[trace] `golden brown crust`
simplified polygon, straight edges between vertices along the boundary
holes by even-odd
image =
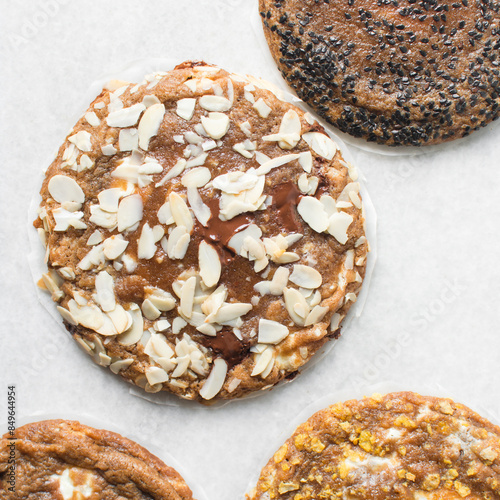
[[[43,498],[60,500],[79,499],[147,499],[192,500],[192,492],[177,471],[166,465],[158,458],[136,443],[115,433],[86,426],[75,421],[59,420],[48,420],[28,424],[16,429],[14,436],[6,433],[0,441],[0,490],[7,496],[1,496],[7,500]],[[9,460],[11,449],[15,449],[15,480],[11,478]]]
[[[421,500],[495,499],[500,498],[500,428],[475,413],[468,408],[449,399],[421,396],[409,391],[338,403],[318,412],[301,425],[277,452],[262,471],[258,484],[248,499],[287,499],[299,500],[310,499],[361,498],[365,500],[414,499]]]
[[[364,235],[364,218],[354,169],[343,160],[341,152],[309,114],[278,98],[255,79],[235,75],[203,63],[184,63],[171,72],[151,75],[143,84],[123,84],[116,90],[103,91],[71,132],[49,169],[41,190],[42,201],[35,225],[46,241],[49,270],[42,283],[50,290],[70,332],[95,361],[151,392],[166,390],[190,399],[206,400],[236,398],[274,384],[297,371],[330,337],[338,334],[339,324],[356,298],[365,273],[368,244]],[[267,341],[258,333],[267,328]]]
[[[322,0],[259,0],[265,34],[273,56],[284,77],[301,98],[313,107],[319,115],[341,130],[354,136],[389,145],[430,145],[462,137],[497,118],[499,114],[499,48],[500,4],[496,1],[482,2],[478,0],[447,0],[436,2],[401,0],[396,1]]]

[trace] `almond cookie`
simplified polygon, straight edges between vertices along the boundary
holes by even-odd
[[[0,442],[0,490],[2,499],[11,500],[38,498],[61,500],[101,500],[124,499],[193,500],[191,491],[177,471],[166,465],[158,458],[136,443],[115,433],[86,426],[75,421],[59,420],[47,420],[28,424],[4,435]]]
[[[389,145],[419,145],[435,144],[465,136],[499,117],[500,89],[500,3],[496,1],[483,2],[472,0],[415,1],[411,0],[364,1],[354,0],[259,0],[265,34],[273,56],[288,84],[323,118],[344,132],[367,140]]]
[[[328,499],[339,498],[380,500],[395,499],[434,499],[452,500],[462,499],[500,499],[500,429],[466,407],[447,399],[421,396],[410,392],[401,392],[335,404],[316,413],[297,429],[263,469],[258,484],[247,499]]]
[[[68,330],[95,361],[150,392],[166,390],[185,398],[204,401],[235,398],[272,385],[295,373],[328,339],[339,334],[339,325],[356,298],[364,276],[368,246],[365,235],[363,212],[355,170],[344,161],[336,144],[310,116],[298,108],[279,99],[258,80],[229,73],[217,67],[188,62],[167,73],[156,73],[137,85],[122,82],[98,96],[68,136],[46,174],[36,227],[45,243],[48,269],[40,284],[51,292]]]

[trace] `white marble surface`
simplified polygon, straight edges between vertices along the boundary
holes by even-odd
[[[25,0],[18,2],[1,1],[0,41],[2,75],[0,141],[3,160],[0,187],[0,259],[1,304],[0,425],[6,422],[7,384],[17,384],[17,417],[26,420],[38,413],[89,416],[126,430],[127,435],[153,443],[174,456],[204,489],[210,500],[242,498],[249,481],[281,439],[280,435],[297,413],[322,396],[347,397],[371,392],[374,386],[407,389],[446,393],[495,419],[500,413],[499,249],[500,191],[500,128],[492,126],[468,139],[418,156],[386,156],[351,148],[352,155],[363,171],[378,215],[378,260],[363,316],[352,324],[330,354],[292,383],[252,400],[233,403],[217,409],[194,406],[159,406],[131,395],[128,386],[103,369],[94,366],[39,303],[28,265],[28,207],[42,168],[63,139],[88,88],[93,80],[140,58],[204,59],[236,72],[245,72],[276,80],[276,73],[257,33],[255,0],[151,0],[144,2],[121,0],[71,2],[67,0]]]

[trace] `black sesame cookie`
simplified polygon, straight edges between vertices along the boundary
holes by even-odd
[[[116,433],[85,426],[76,421],[60,420],[46,420],[25,425],[0,438],[0,497],[4,500],[39,499],[68,500],[148,500],[193,500],[192,492],[178,472],[165,464],[158,458],[136,443]]]
[[[465,136],[499,117],[500,96],[500,3],[496,1],[464,0],[369,0],[259,0],[265,34],[273,56],[284,77],[300,98],[312,106],[321,117],[348,134],[387,145],[431,145]]]
[[[370,500],[387,500],[394,499],[423,500],[500,499],[500,429],[466,407],[447,399],[421,396],[410,392],[402,392],[339,403],[318,412],[297,428],[294,433],[274,455],[262,471],[256,487],[247,498],[251,500],[359,499]]]
[[[104,90],[72,130],[48,170],[41,192],[42,200],[35,225],[46,245],[48,270],[40,284],[51,293],[67,329],[96,362],[150,392],[171,391],[186,399],[206,400],[235,398],[273,385],[294,373],[330,338],[339,336],[339,325],[356,298],[364,276],[368,246],[364,231],[364,217],[355,170],[345,162],[335,143],[308,113],[280,100],[257,80],[240,76],[203,63],[184,63],[171,72],[150,75],[140,84],[119,83],[114,90]]]

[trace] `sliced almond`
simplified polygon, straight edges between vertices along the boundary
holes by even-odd
[[[216,313],[213,321],[220,324],[226,323],[236,319],[248,313],[252,308],[252,304],[242,303],[229,303],[222,306]]]
[[[298,264],[293,265],[293,271],[289,278],[292,282],[301,287],[309,289],[315,289],[322,285],[322,277],[320,273],[312,267],[304,265]]]
[[[254,368],[250,376],[256,376],[262,374],[273,361],[274,355],[274,350],[271,346],[267,346],[261,353],[257,354],[256,359],[256,363]]]
[[[277,344],[286,338],[289,334],[289,330],[286,326],[279,323],[278,322],[265,319],[259,319],[258,341],[259,343],[268,344]]]
[[[110,113],[106,119],[108,126],[113,127],[117,127],[122,128],[134,126],[138,121],[141,114],[146,108],[143,103],[138,103],[129,107],[117,110]]]
[[[193,116],[196,103],[196,98],[185,98],[177,101],[177,107],[176,111],[177,115],[186,120],[189,121]]]
[[[138,241],[137,251],[137,255],[139,259],[144,259],[148,260],[155,256],[156,250],[155,238],[153,230],[147,222],[143,225],[140,237]]]
[[[163,185],[169,180],[181,174],[184,170],[186,168],[187,162],[185,159],[179,159],[176,163],[161,180],[157,183],[156,182],[156,187],[159,187]]]
[[[202,116],[201,121],[206,132],[211,138],[217,140],[222,138],[227,132],[229,130],[230,122],[229,118],[226,114],[218,112],[210,112],[208,117]]]
[[[215,286],[219,281],[221,273],[221,264],[219,255],[215,248],[204,241],[201,241],[198,254],[200,271],[200,276],[207,287]]]
[[[322,320],[328,311],[328,307],[322,307],[318,305],[316,305],[311,311],[306,318],[304,326],[309,326],[317,323]]]
[[[88,152],[92,151],[91,134],[86,131],[79,131],[79,132],[69,137],[68,136],[68,141],[73,144],[81,151]]]
[[[76,181],[72,178],[64,175],[54,175],[50,180],[48,184],[48,189],[51,196],[54,200],[62,204],[68,202],[73,202],[81,205],[85,200],[85,195],[83,191]]]
[[[231,107],[231,101],[221,96],[211,95],[205,95],[199,98],[199,102],[200,106],[204,109],[208,111],[217,112],[221,112],[228,111]]]
[[[118,231],[121,232],[132,227],[142,219],[143,213],[143,206],[142,197],[138,194],[128,196],[122,199],[119,205],[117,215]]]
[[[122,235],[114,235],[104,240],[103,244],[103,248],[104,254],[107,259],[112,260],[116,259],[123,254],[129,243],[128,241],[124,239]]]
[[[114,281],[111,275],[105,271],[100,271],[97,275],[95,279],[95,284],[97,300],[100,305],[102,310],[106,312],[111,311],[115,308],[116,302],[114,291]]]
[[[321,202],[316,198],[309,196],[304,196],[297,205],[298,212],[306,223],[315,231],[319,233],[326,231],[329,226],[329,220],[326,212]]]
[[[203,187],[210,181],[211,177],[211,173],[209,169],[205,167],[199,167],[191,169],[188,172],[182,176],[181,183],[186,187],[190,187],[199,188]]]
[[[164,104],[158,103],[159,104],[154,104],[147,108],[139,123],[138,129],[139,137],[139,147],[144,150],[147,151],[149,147],[149,143],[151,138],[157,135],[160,126],[163,120],[165,113],[165,108]]]
[[[141,338],[144,332],[144,323],[142,314],[140,309],[138,305],[132,302],[128,311],[132,318],[132,323],[131,327],[121,334],[118,338],[119,343],[126,346],[136,344]]]
[[[272,110],[262,98],[260,98],[254,103],[253,108],[256,110],[260,117],[265,118],[267,118]]]
[[[192,316],[194,296],[196,287],[196,277],[192,275],[184,284],[181,291],[180,304],[180,309],[183,315],[189,318]]]
[[[184,226],[189,234],[193,229],[194,225],[193,219],[188,207],[183,198],[175,192],[171,192],[169,195],[169,200],[171,212],[175,222],[177,226]]]
[[[306,318],[310,311],[310,308],[306,300],[301,293],[297,290],[293,288],[285,288],[283,291],[285,306],[288,312],[294,323],[300,326],[304,326]]]
[[[325,134],[317,132],[309,132],[302,135],[302,137],[307,144],[319,155],[328,160],[332,160],[338,148],[335,142],[331,139]]]
[[[284,165],[292,161],[300,158],[300,154],[288,154],[286,155],[280,156],[269,160],[263,163],[256,171],[256,175],[263,175],[269,173],[273,169]]]
[[[125,128],[120,130],[119,137],[119,147],[120,151],[131,151],[138,148],[139,137],[138,132],[136,128]]]
[[[226,361],[220,358],[216,358],[213,363],[213,367],[208,377],[200,390],[199,394],[202,398],[206,400],[210,400],[218,394],[222,388],[227,374],[228,366]]]
[[[163,383],[169,381],[169,376],[167,372],[163,368],[152,366],[146,368],[144,372],[149,384],[153,386],[154,385]]]
[[[329,220],[328,232],[337,239],[339,243],[343,244],[347,243],[348,237],[347,231],[350,225],[353,221],[353,217],[345,212],[339,212],[332,215]]]
[[[187,187],[187,193],[188,201],[193,212],[197,220],[206,228],[212,215],[210,208],[203,202],[201,197],[196,187]]]

